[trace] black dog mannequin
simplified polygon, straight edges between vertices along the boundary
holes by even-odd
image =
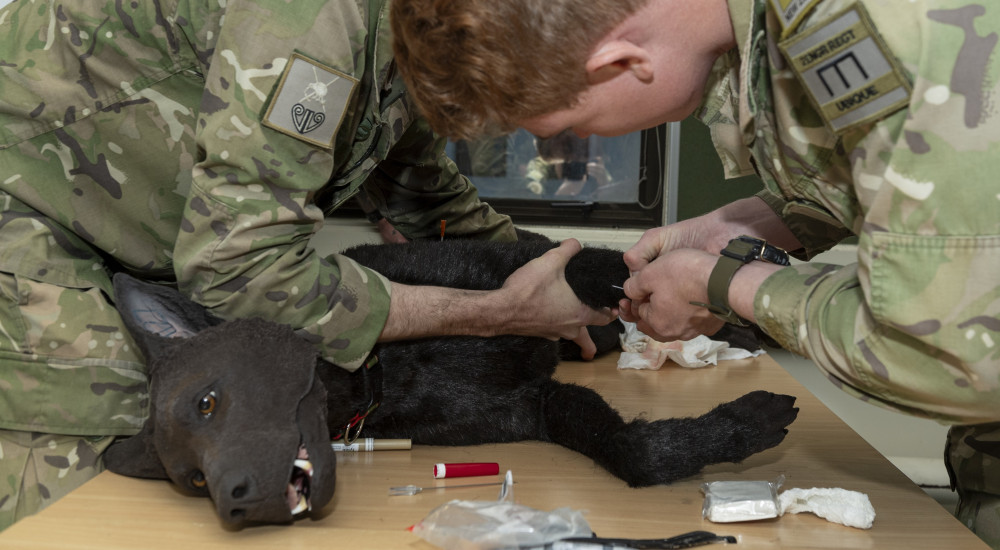
[[[379,363],[351,374],[319,359],[312,345],[288,328],[262,320],[220,321],[172,289],[118,275],[115,279],[117,306],[149,362],[152,407],[142,432],[111,447],[104,458],[108,469],[129,476],[164,478],[214,500],[220,518],[230,524],[291,521],[307,503],[311,515],[317,515],[333,496],[336,460],[329,443],[357,417],[364,415],[364,436],[384,438],[410,438],[419,445],[467,445],[532,439],[557,443],[584,454],[631,486],[661,485],[694,474],[707,464],[738,461],[780,443],[797,413],[793,397],[758,391],[718,406],[701,417],[627,422],[593,390],[551,379],[558,360],[558,343],[540,338],[509,336],[490,338],[452,337],[380,344],[374,351]],[[487,243],[471,240],[360,247],[344,253],[395,281],[476,289],[498,288],[512,271],[554,246],[547,242]],[[586,248],[567,265],[566,279],[583,302],[593,307],[614,306],[623,295],[618,288],[628,275],[619,252]]]

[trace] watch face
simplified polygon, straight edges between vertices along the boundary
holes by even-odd
[[[756,259],[763,242],[758,240],[747,237],[740,237],[729,242],[728,246],[720,254],[737,259],[747,263]]]
[[[748,263],[757,259],[767,262],[785,266],[790,265],[787,253],[781,248],[768,244],[763,240],[744,235],[730,241],[731,242],[720,254]]]

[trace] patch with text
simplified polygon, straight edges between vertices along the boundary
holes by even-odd
[[[910,83],[895,57],[882,40],[863,6],[857,3],[847,9],[781,42],[779,46],[793,70],[805,87],[824,121],[834,133],[840,134],[854,127],[880,119],[908,105],[911,92]]]

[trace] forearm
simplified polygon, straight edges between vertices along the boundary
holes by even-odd
[[[393,283],[388,317],[378,341],[389,341],[413,339],[442,335],[489,336],[508,333],[507,320],[508,312],[501,308],[496,291],[478,291],[429,286],[415,286]]]
[[[624,258],[630,270],[636,272],[663,255],[679,249],[692,249],[715,255],[727,246],[729,241],[742,235],[748,235],[763,239],[785,250],[794,250],[800,247],[798,241],[768,204],[758,197],[751,197],[736,201],[704,215],[673,224],[652,229],[644,233],[641,239],[625,253]]]
[[[606,324],[614,317],[608,313],[591,310],[574,298],[563,307],[556,305],[544,308],[546,314],[538,314],[535,308],[524,305],[533,301],[524,299],[521,294],[510,289],[479,291],[429,286],[415,286],[393,283],[388,318],[379,338],[381,342],[440,336],[473,336],[488,337],[502,335],[536,336],[551,339],[563,338],[572,339],[578,335],[581,326]]]
[[[741,235],[749,235],[763,239],[774,245],[786,250],[796,250],[801,246],[797,239],[774,211],[759,197],[749,197],[736,201],[698,218],[701,232],[706,238],[701,248],[709,252],[717,253],[724,248],[730,240]]]
[[[731,308],[741,317],[755,324],[759,324],[755,307],[757,293],[761,286],[768,277],[784,267],[778,265],[761,262],[750,262],[738,270],[732,278],[728,291],[728,301]],[[707,286],[707,275],[705,280]]]
[[[490,336],[504,334],[573,339],[579,336],[582,326],[607,324],[617,316],[617,311],[609,308],[595,310],[582,303],[565,279],[565,270],[570,258],[581,249],[578,241],[568,240],[518,269],[506,279],[501,288],[487,291],[477,291],[431,286],[415,286],[393,283],[388,317],[380,337],[381,341],[453,335]]]

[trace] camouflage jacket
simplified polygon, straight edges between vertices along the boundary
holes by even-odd
[[[802,36],[823,36],[828,24],[856,6],[850,0],[819,0],[786,35],[773,4],[797,8],[802,2],[729,0],[739,48],[718,62],[699,115],[708,125],[729,176],[758,171],[767,189],[760,194],[783,218],[805,247],[797,253],[806,259],[853,233],[859,238],[857,264],[844,266],[805,264],[784,268],[766,280],[755,297],[755,314],[762,327],[788,350],[812,358],[833,381],[852,394],[898,410],[951,422],[973,423],[1000,419],[1000,151],[1000,112],[994,100],[1000,90],[997,37],[1000,32],[1000,4],[990,1],[950,0],[863,0],[875,33],[846,26],[806,49],[793,47]],[[895,58],[901,80],[912,87],[898,107],[842,129],[820,115],[829,106],[806,95],[809,85],[832,87],[857,77],[848,71],[871,66],[871,59],[840,42],[856,32],[884,42],[887,59]],[[818,80],[804,67],[829,54]],[[859,94],[878,89],[864,86]]]
[[[318,196],[333,209],[360,191],[407,237],[434,236],[445,218],[449,232],[484,238],[515,239],[510,220],[492,211],[443,153],[445,145],[414,112],[391,58],[387,1],[340,0],[199,2],[184,0],[157,0],[146,2],[15,2],[0,11],[0,190],[55,221],[68,240],[83,241],[140,277],[176,280],[181,290],[225,318],[262,316],[296,327],[318,344],[327,359],[349,370],[360,366],[380,333],[388,311],[389,287],[378,275],[341,256],[321,257],[309,246],[309,238],[324,222]],[[52,255],[42,249],[0,252],[0,270],[34,277]],[[69,262],[56,284],[98,286],[108,293],[106,275],[94,277],[91,266]]]

